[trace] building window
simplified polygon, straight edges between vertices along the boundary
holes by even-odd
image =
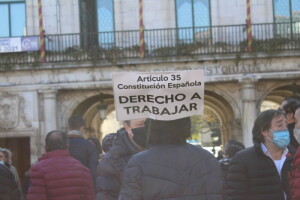
[[[176,0],[176,14],[178,33],[178,40],[184,43],[189,43],[200,40],[202,41],[207,39],[210,35],[210,28],[211,24],[210,15],[210,0]]]
[[[99,40],[100,46],[104,48],[113,46],[115,40],[114,35],[114,7],[113,0],[97,0],[97,6],[98,24]]]
[[[26,18],[25,9],[25,0],[0,0],[0,37],[6,37],[21,36],[25,35]]]
[[[299,34],[300,32],[300,1],[298,0],[273,0],[274,18],[274,22],[279,24],[276,25],[276,33],[280,35],[281,36],[285,36],[285,37],[289,36],[293,36],[293,34]]]

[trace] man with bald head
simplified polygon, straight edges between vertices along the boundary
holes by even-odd
[[[37,164],[32,167],[30,174],[30,183],[31,183],[26,200],[80,200],[82,199],[91,200],[95,199],[91,174],[88,168],[84,166],[81,162],[71,157],[68,151],[68,135],[64,132],[57,130],[55,130],[48,133],[46,137],[46,154],[44,154]]]

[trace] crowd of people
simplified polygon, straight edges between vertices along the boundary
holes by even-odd
[[[300,100],[296,97],[290,97],[283,100],[278,110],[268,110],[261,112],[253,123],[252,136],[254,146],[246,148],[241,142],[231,138],[224,147],[224,153],[218,160],[209,152],[200,147],[192,145],[186,142],[191,135],[191,121],[189,117],[173,120],[165,121],[149,119],[139,119],[124,121],[124,126],[115,133],[107,134],[101,142],[96,138],[84,139],[84,119],[79,116],[72,116],[68,122],[69,127],[68,132],[53,130],[46,135],[45,142],[46,153],[31,167],[25,180],[26,186],[22,186],[16,169],[12,164],[11,159],[12,154],[8,149],[0,148],[0,200],[7,200],[143,200],[161,200],[165,199],[180,200],[300,200]]]

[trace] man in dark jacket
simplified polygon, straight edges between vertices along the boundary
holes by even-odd
[[[121,177],[124,168],[130,158],[135,154],[141,151],[145,148],[146,142],[146,131],[144,123],[145,119],[137,119],[124,122],[124,128],[119,129],[116,135],[112,145],[107,152],[104,157],[99,163],[97,167],[96,190],[96,200],[114,200],[118,199],[119,194],[121,186]]]
[[[71,116],[68,122],[69,126],[68,138],[69,136],[69,149],[68,147],[71,156],[78,160],[84,165],[89,168],[92,174],[92,177],[95,178],[96,176],[96,169],[98,162],[98,156],[96,147],[92,143],[88,141],[83,137],[84,133],[84,120],[79,116]]]
[[[289,145],[290,140],[285,118],[284,113],[279,110],[267,110],[260,114],[255,121],[252,131],[254,146],[241,151],[236,154],[230,162],[229,171],[226,180],[226,200],[286,200],[290,199],[290,192],[287,186],[288,186],[287,174],[291,168],[292,157],[289,154],[287,146]]]
[[[0,199],[3,200],[19,200],[21,194],[17,184],[15,180],[15,178],[13,174],[4,164],[5,163],[1,161],[0,166]]]
[[[30,177],[30,182],[31,184],[28,191],[26,200],[95,200],[95,197],[92,178],[89,169],[83,165],[77,160],[70,156],[68,149],[68,139],[67,134],[61,131],[50,131],[46,137],[46,154],[44,154],[37,164],[36,164],[31,168]]]
[[[149,148],[146,150],[133,156],[128,163],[124,172],[122,182],[122,188],[120,193],[119,200],[162,200],[166,199],[171,200],[222,200],[222,192],[223,184],[218,163],[214,156],[207,151],[199,147],[186,143],[186,139],[191,136],[191,122],[189,117],[170,121],[150,120],[146,120],[146,125],[148,132],[148,142]]]

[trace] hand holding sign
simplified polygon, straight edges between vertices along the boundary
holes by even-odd
[[[172,120],[184,117],[203,114],[204,88],[204,74],[203,70],[194,70],[192,71],[157,72],[131,72],[117,73],[113,75],[114,98],[117,115],[117,119],[121,121],[125,120],[141,118],[149,118],[161,120]]]

